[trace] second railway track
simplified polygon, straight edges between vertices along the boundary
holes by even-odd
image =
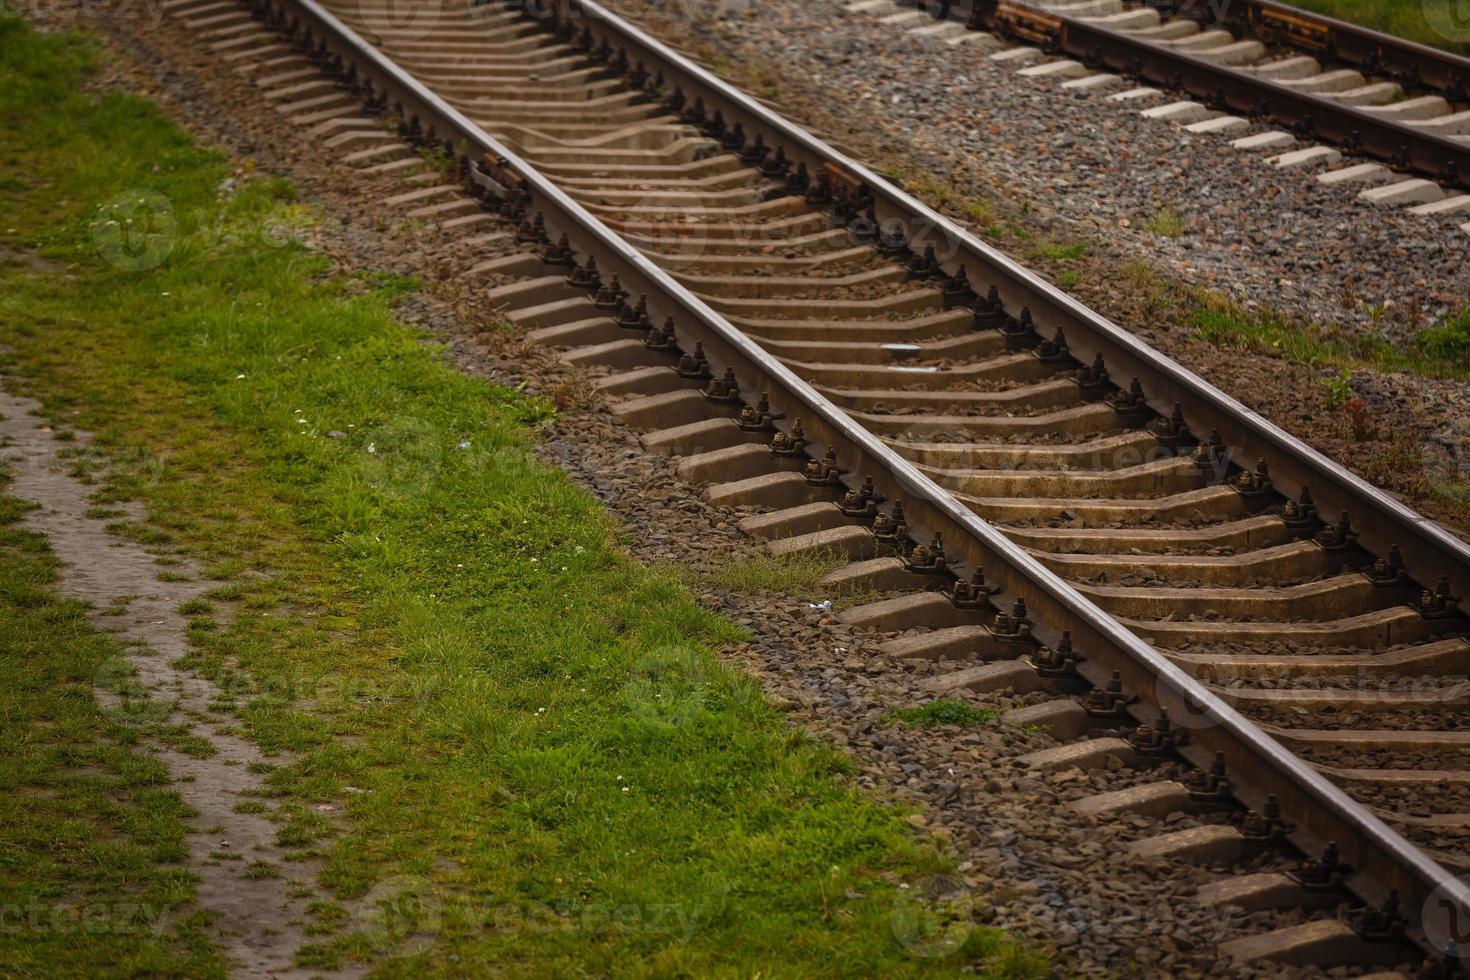
[[[1245,867],[1202,888],[1200,902],[1316,909],[1303,926],[1233,941],[1231,956],[1363,967],[1432,959],[1456,969],[1459,950],[1446,948],[1470,923],[1463,833],[1470,824],[1465,728],[1470,650],[1462,598],[1470,584],[1470,551],[1457,539],[1360,481],[892,187],[594,3],[449,5],[418,21],[384,5],[261,0],[253,11],[292,43],[264,43],[243,28],[233,3],[185,0],[171,8],[210,31],[219,56],[251,66],[285,112],[362,167],[411,179],[395,203],[446,229],[472,234],[485,220],[482,203],[516,221],[523,250],[476,267],[515,325],[600,375],[596,385],[653,450],[681,455],[680,472],[732,508],[773,553],[836,552],[851,560],[828,580],[895,594],[842,612],[847,623],[887,634],[886,654],[927,662],[933,693],[1004,689],[1055,693],[1016,718],[1051,730],[1060,744],[1025,761],[1036,770],[1110,764],[1194,768],[1188,780],[1162,778],[1077,804],[1093,816],[1194,811],[1205,816],[1189,829],[1130,842],[1137,854]],[[444,180],[362,108],[393,116],[411,142],[445,153],[464,183]],[[1354,911],[1344,920],[1331,912],[1349,894]]]
[[[1027,77],[1060,81],[1063,89],[1135,106],[1150,120],[1175,123],[1193,133],[1229,140],[1238,150],[1267,153],[1274,166],[1286,169],[1330,168],[1351,153],[1371,160],[1325,170],[1317,176],[1323,184],[1355,188],[1362,203],[1383,207],[1404,207],[1428,220],[1451,219],[1469,226],[1470,196],[1463,193],[1470,168],[1470,59],[1267,0],[1232,3],[1129,4],[1121,0],[851,0],[850,9],[916,35],[977,47]],[[1282,129],[1254,125],[1263,119]]]

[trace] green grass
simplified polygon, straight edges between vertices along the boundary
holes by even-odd
[[[1464,55],[1470,54],[1470,12],[1460,0],[1419,0],[1415,2],[1385,2],[1381,0],[1294,0],[1297,6],[1409,40]]]
[[[985,198],[974,198],[965,203],[962,209],[964,214],[978,224],[987,227],[995,224],[996,216],[996,210],[993,202]]]
[[[1082,243],[1068,243],[1064,244],[1051,244],[1039,246],[1034,250],[1035,254],[1047,260],[1056,261],[1074,260],[1085,257],[1089,252],[1088,246]]]
[[[1082,270],[1076,267],[1090,255],[1090,249],[1086,244],[1078,242],[1052,242],[1031,246],[1026,253],[1029,259],[1034,262],[1049,264],[1053,267],[1050,271],[1056,284],[1063,289],[1073,289],[1085,279]]]
[[[117,724],[93,699],[93,684],[103,666],[124,654],[120,644],[90,627],[82,604],[59,597],[54,588],[59,565],[43,539],[17,525],[26,505],[0,495],[0,963],[6,976],[223,976],[223,964],[211,949],[202,915],[191,907],[195,886],[185,863],[187,808],[170,788],[164,765],[137,752],[138,730]]]
[[[677,577],[632,563],[596,500],[531,454],[547,404],[457,373],[419,332],[394,320],[391,304],[413,285],[387,276],[348,276],[271,230],[319,220],[280,180],[241,178],[233,194],[218,191],[228,163],[196,147],[143,100],[84,92],[94,53],[86,43],[0,21],[0,255],[23,256],[0,267],[0,366],[69,428],[89,430],[117,467],[98,483],[96,506],[140,500],[150,520],[117,531],[195,556],[222,583],[209,597],[236,603],[233,618],[192,623],[189,665],[225,688],[221,718],[275,754],[259,796],[292,860],[317,857],[323,865],[306,965],[364,959],[391,975],[949,975],[976,968],[998,976],[1040,976],[1045,963],[991,928],[967,928],[945,957],[920,956],[893,922],[906,883],[950,871],[950,858],[911,840],[900,816],[845,787],[849,761],[789,728],[766,708],[757,684],[724,666],[715,651],[744,634],[698,605]],[[60,871],[66,849],[5,848],[0,880],[110,887],[109,864],[93,859]],[[64,682],[88,671],[49,654],[11,665],[74,712],[93,713],[89,693]],[[40,774],[56,774],[75,743],[70,728],[33,733]],[[177,812],[156,793],[158,856],[177,861]],[[207,954],[187,948],[152,973],[209,973]],[[411,935],[350,909],[413,908]],[[73,957],[126,956],[109,938],[82,937]],[[0,961],[30,954],[0,931]],[[80,809],[111,815],[118,805],[90,795]],[[162,779],[132,755],[116,764]],[[316,811],[327,800],[340,811],[330,822]]]
[[[1213,344],[1281,356],[1304,364],[1350,370],[1368,367],[1387,372],[1404,371],[1425,377],[1470,378],[1470,306],[1449,323],[1419,331],[1410,347],[1402,347],[1377,334],[1352,335],[1329,326],[1297,323],[1268,312],[1248,310],[1218,295],[1199,293],[1194,306],[1184,314],[1184,322]]]
[[[1176,238],[1183,234],[1185,227],[1184,219],[1172,208],[1168,207],[1157,208],[1141,225],[1146,231],[1168,238]]]
[[[997,710],[978,707],[967,702],[950,699],[942,699],[917,707],[891,711],[885,717],[885,721],[921,728],[928,728],[946,725],[966,727],[977,727],[998,719],[1001,715]]]
[[[762,555],[731,561],[719,566],[706,577],[708,582],[715,587],[735,592],[749,592],[764,590],[802,596],[812,596],[821,578],[847,563],[848,559],[834,551],[775,557]],[[821,598],[831,598],[826,593]],[[827,591],[835,593],[835,588]]]
[[[1425,357],[1470,369],[1470,306],[1466,306],[1454,317],[1437,325],[1421,329],[1414,337],[1414,347]]]

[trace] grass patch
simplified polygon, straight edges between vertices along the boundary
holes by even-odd
[[[902,187],[911,194],[933,200],[939,208],[954,202],[949,185],[925,173],[912,173],[900,172],[893,175],[893,179]]]
[[[990,200],[983,198],[975,198],[966,202],[963,207],[964,214],[981,226],[990,227],[996,223],[996,210],[994,205]]]
[[[996,710],[978,707],[967,702],[951,699],[944,699],[931,702],[922,706],[891,711],[885,717],[885,723],[900,724],[921,728],[929,728],[947,725],[966,727],[978,727],[998,719],[1001,713]]]
[[[1414,347],[1425,357],[1443,361],[1470,370],[1470,305],[1460,310],[1457,316],[1443,323],[1420,330],[1414,337]]]
[[[835,552],[820,552],[791,556],[775,557],[763,554],[726,563],[707,575],[706,580],[714,587],[734,592],[750,592],[764,590],[794,595],[810,595],[822,577],[848,563],[847,558]]]
[[[1084,243],[1059,243],[1053,242],[1036,245],[1027,250],[1027,254],[1032,261],[1062,266],[1051,270],[1053,281],[1063,289],[1072,289],[1084,280],[1083,268],[1087,265],[1083,262],[1090,254],[1090,248]]]
[[[1089,251],[1088,246],[1082,243],[1070,243],[1066,244],[1051,244],[1039,246],[1033,250],[1035,255],[1051,261],[1063,261],[1080,259],[1088,255]]]
[[[1221,347],[1243,349],[1287,358],[1300,363],[1349,371],[1369,367],[1383,372],[1405,371],[1425,377],[1470,378],[1470,341],[1466,325],[1469,314],[1463,313],[1449,324],[1420,331],[1413,348],[1398,347],[1380,334],[1350,335],[1332,327],[1291,321],[1273,313],[1247,309],[1223,297],[1203,290],[1193,290],[1193,306],[1183,312],[1183,321],[1196,329],[1202,338]],[[1444,356],[1446,352],[1460,351],[1462,342],[1466,346],[1458,357]]]
[[[1169,207],[1162,207],[1155,210],[1142,224],[1143,229],[1154,234],[1169,238],[1178,238],[1184,233],[1185,225],[1183,218],[1173,209]]]
[[[304,964],[362,960],[395,974],[918,975],[1041,975],[1046,964],[996,931],[970,924],[949,957],[918,957],[892,922],[906,882],[950,871],[948,858],[912,842],[901,819],[843,786],[848,761],[784,725],[749,678],[726,669],[714,651],[742,633],[698,605],[678,578],[634,564],[616,545],[616,528],[592,497],[534,459],[531,446],[549,405],[454,372],[422,335],[391,316],[402,282],[335,274],[325,260],[255,230],[313,220],[283,182],[245,178],[221,197],[226,161],[196,147],[141,99],[83,95],[94,55],[86,43],[0,21],[0,172],[48,175],[45,184],[0,191],[7,214],[0,243],[64,266],[65,279],[11,266],[0,271],[1,365],[69,426],[88,430],[117,463],[98,502],[141,501],[150,520],[118,523],[117,533],[191,555],[230,584],[211,597],[239,599],[239,614],[211,629],[191,629],[190,667],[227,685],[241,732],[292,760],[259,767],[289,860],[321,855],[323,893]],[[435,942],[422,949],[341,909],[395,903],[405,889],[434,913]],[[48,651],[19,659],[18,670],[65,673],[29,682],[81,711],[96,710],[65,683],[88,674]],[[0,881],[47,881],[55,848],[5,849]],[[74,886],[102,887],[95,864],[64,872]],[[206,976],[213,967],[202,950],[176,972]],[[347,801],[340,822],[316,815],[321,800]],[[15,937],[0,935],[6,963],[14,954]],[[127,952],[106,937],[110,965]],[[177,853],[175,824],[161,837]],[[110,811],[92,796],[79,809]]]

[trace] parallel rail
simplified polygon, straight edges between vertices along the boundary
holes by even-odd
[[[1396,37],[1316,13],[1269,0],[1246,0],[1225,5],[1220,26],[1249,34],[1265,33],[1296,49],[1330,58],[1363,70],[1392,77],[1412,87],[1423,87],[1438,91],[1453,102],[1470,101],[1470,58]],[[1175,11],[1182,16],[1189,16],[1199,6],[1186,2]]]
[[[1157,701],[1165,691],[1214,723],[1197,729],[1181,753],[1199,766],[1223,752],[1241,802],[1258,810],[1273,793],[1296,825],[1290,839],[1306,853],[1318,853],[1327,841],[1335,841],[1355,871],[1347,883],[1366,903],[1379,904],[1391,890],[1412,910],[1435,892],[1451,901],[1440,909],[1457,926],[1459,910],[1470,915],[1470,888],[1270,737],[905,460],[513,152],[313,0],[256,0],[255,9],[325,61],[344,68],[359,91],[393,106],[426,139],[453,150],[477,187],[511,214],[540,213],[552,238],[565,234],[575,253],[594,256],[605,274],[616,273],[630,292],[646,294],[651,318],[675,317],[682,343],[700,342],[716,373],[730,367],[744,393],[768,392],[773,411],[802,419],[812,456],[834,447],[845,473],[872,476],[888,497],[902,496],[915,538],[941,531],[955,570],[981,568],[1006,597],[1025,597],[1040,639],[1053,645],[1064,628],[1087,655],[1081,673],[1097,685],[1119,670],[1126,688],[1147,697],[1133,711],[1145,724],[1159,719]],[[1178,401],[1193,431],[1219,430],[1235,460],[1267,459],[1277,488],[1293,496],[1307,486],[1324,510],[1349,510],[1365,546],[1378,553],[1397,543],[1410,573],[1423,582],[1446,576],[1459,596],[1470,592],[1470,547],[1341,467],[881,178],[591,0],[563,0],[557,5],[527,1],[528,15],[565,21],[621,54],[620,63],[643,66],[664,90],[704,104],[811,170],[833,173],[869,198],[879,224],[898,224],[915,250],[931,244],[951,275],[962,269],[980,291],[993,284],[1008,309],[1028,308],[1043,331],[1064,329],[1073,352],[1085,361],[1100,353],[1115,377],[1138,376],[1150,406],[1166,415]]]
[[[1021,0],[960,0],[939,5],[919,0],[917,6],[980,28],[1045,46],[1049,51],[1187,93],[1219,107],[1258,116],[1272,116],[1287,128],[1463,189],[1470,188],[1470,145],[1378,114],[1299,91],[1254,74],[1196,57],[1185,51],[1061,13],[1029,6]],[[1225,5],[1218,25],[1241,37],[1259,36],[1372,73],[1389,76],[1412,88],[1428,88],[1455,102],[1470,100],[1470,59],[1267,0],[1240,0]],[[1198,20],[1215,17],[1214,5],[1188,2],[1168,5],[1166,11]]]

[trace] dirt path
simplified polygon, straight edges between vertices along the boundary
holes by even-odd
[[[69,473],[69,460],[57,452],[89,445],[84,433],[60,442],[40,415],[40,404],[0,389],[0,453],[12,473],[11,495],[41,505],[26,515],[23,524],[46,537],[64,566],[58,591],[91,604],[91,622],[128,644],[136,681],[148,694],[145,702],[130,682],[121,694],[118,676],[131,671],[125,663],[105,663],[94,686],[99,700],[125,723],[182,725],[196,738],[207,740],[213,751],[187,754],[150,738],[147,751],[166,764],[175,778],[174,790],[198,813],[188,840],[191,870],[198,876],[198,902],[214,916],[215,939],[232,964],[234,976],[245,978],[308,977],[321,972],[296,969],[293,955],[306,939],[301,927],[305,899],[290,894],[314,887],[314,865],[281,861],[284,851],[275,842],[275,826],[264,814],[235,812],[235,805],[261,781],[248,764],[265,760],[256,747],[243,739],[217,730],[230,721],[208,705],[220,691],[208,681],[174,668],[173,663],[188,652],[187,617],[178,612],[180,604],[200,597],[219,583],[198,578],[189,564],[168,564],[167,571],[186,577],[185,581],[161,580],[165,567],[141,545],[108,532],[105,520],[88,516],[91,488]],[[142,520],[141,510],[125,506],[129,520]],[[265,861],[280,877],[265,877],[266,866]],[[126,607],[122,616],[108,611]]]

